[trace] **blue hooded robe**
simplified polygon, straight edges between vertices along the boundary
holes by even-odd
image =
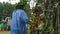
[[[24,10],[20,9],[16,9],[18,10],[13,11],[12,17],[11,28],[11,34],[27,34],[26,24],[29,22],[27,21],[29,21],[27,16]]]

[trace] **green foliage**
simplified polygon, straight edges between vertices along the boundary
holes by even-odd
[[[0,3],[0,19],[3,18],[8,17],[6,16],[11,16],[12,12],[14,8],[12,4],[7,3],[3,2],[4,3]]]
[[[43,31],[44,29],[44,23],[42,23],[38,26],[39,30]]]
[[[41,7],[44,11],[45,7],[44,3],[39,3],[38,7]]]

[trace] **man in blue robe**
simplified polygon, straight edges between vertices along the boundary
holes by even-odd
[[[26,15],[24,8],[23,10],[24,5],[19,3],[18,3],[15,10],[13,11],[12,18],[11,26],[11,30],[10,34],[27,34],[26,24],[27,24],[29,20],[27,14]]]

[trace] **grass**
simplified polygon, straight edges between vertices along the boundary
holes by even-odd
[[[0,31],[0,34],[10,34],[10,31]]]

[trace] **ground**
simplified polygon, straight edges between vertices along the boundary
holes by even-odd
[[[10,34],[10,31],[0,31],[0,34]]]

